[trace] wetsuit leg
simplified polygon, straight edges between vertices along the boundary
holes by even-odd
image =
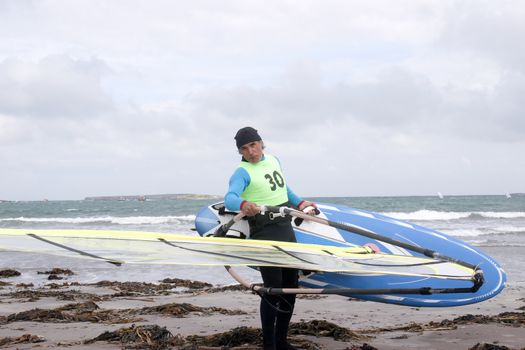
[[[263,349],[274,350],[275,348],[275,328],[278,311],[277,312],[279,296],[267,294],[262,296],[260,303],[260,312],[263,340]],[[263,281],[264,287],[279,287],[282,283],[282,279],[281,268],[273,267],[260,267],[260,270]]]
[[[273,295],[265,294],[261,300],[260,309],[264,349],[289,349],[286,340],[289,323],[293,313],[293,309],[295,302],[295,295]],[[290,242],[295,242],[295,235],[290,220],[280,220],[282,221],[260,223],[254,222],[250,222],[251,237],[254,239],[271,240]],[[275,267],[260,267],[261,276],[265,287],[283,288],[284,287],[297,287],[297,270],[293,269],[286,269]],[[280,312],[276,310],[282,310],[286,312]]]
[[[273,295],[265,294],[260,305],[260,312],[263,335],[263,344],[265,349],[288,349],[287,337],[289,324],[293,314],[296,296],[295,294],[281,295]],[[260,269],[263,282],[265,287],[270,287],[297,288],[298,284],[298,274],[296,269],[269,267],[261,267]]]
[[[278,312],[276,316],[275,334],[276,342],[276,350],[285,349],[289,349],[287,338],[290,321],[292,317],[296,298],[296,294],[283,294],[279,303],[281,310],[285,310],[288,312]],[[298,288],[298,271],[295,269],[282,268],[283,288]]]

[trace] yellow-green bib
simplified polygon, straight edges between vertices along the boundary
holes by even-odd
[[[245,161],[241,162],[240,167],[244,168],[248,173],[250,177],[250,183],[241,195],[241,198],[248,201],[256,203],[258,205],[278,205],[288,201],[288,197],[285,178],[284,177],[278,160],[273,156],[266,154],[264,159],[255,164],[250,163]]]

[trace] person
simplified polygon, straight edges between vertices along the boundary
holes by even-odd
[[[238,151],[242,156],[240,164],[229,180],[229,187],[225,199],[225,205],[228,210],[235,211],[240,211],[247,216],[250,229],[250,238],[264,240],[296,242],[295,236],[290,217],[277,217],[270,221],[269,214],[262,215],[260,205],[277,206],[292,206],[302,210],[310,207],[315,209],[315,203],[303,200],[293,192],[287,183],[279,161],[275,156],[264,153],[264,144],[257,130],[251,127],[245,127],[238,130],[234,138]],[[287,342],[287,334],[295,303],[295,294],[277,295],[267,295],[262,296],[260,306],[260,314],[264,349],[295,349]],[[297,269],[274,267],[259,267],[264,287],[298,288],[298,273]],[[309,214],[315,215],[313,210],[309,210]]]

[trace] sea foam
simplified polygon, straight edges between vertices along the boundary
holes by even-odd
[[[525,218],[525,212],[483,212],[479,211],[473,212],[450,212],[427,210],[420,210],[412,212],[386,212],[381,214],[401,220],[414,221],[438,221],[443,220],[443,221],[464,219],[469,218],[474,219],[478,218],[485,219],[483,218],[492,219],[506,219]]]
[[[161,224],[180,224],[193,222],[195,219],[195,215],[183,215],[181,216],[130,216],[126,217],[104,216],[82,217],[73,217],[69,218],[63,217],[39,218],[33,217],[3,218],[0,222],[9,222],[14,223],[18,222],[31,223],[52,223],[75,224],[103,223],[121,225],[139,225],[150,224],[154,225]]]

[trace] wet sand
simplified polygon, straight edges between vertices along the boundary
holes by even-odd
[[[0,348],[11,349],[202,349],[236,348],[241,349],[258,349],[261,343],[258,313],[259,296],[236,286],[229,288],[216,288],[206,284],[174,279],[153,284],[130,282],[101,282],[94,284],[67,283],[67,272],[56,275],[64,280],[50,281],[43,286],[15,285],[8,277],[0,279]],[[417,308],[361,301],[340,296],[298,297],[290,331],[291,344],[304,349],[525,349],[525,290],[521,287],[508,286],[500,295],[483,303],[453,308]]]

